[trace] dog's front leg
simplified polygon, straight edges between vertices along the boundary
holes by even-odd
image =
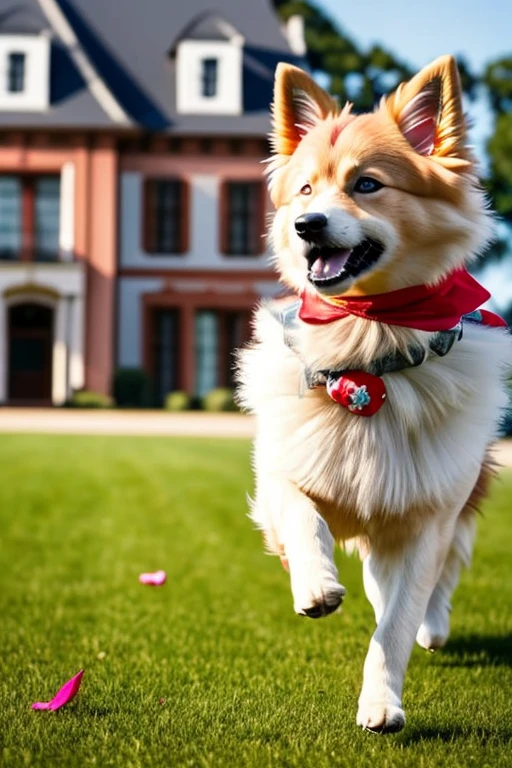
[[[283,481],[282,497],[281,537],[290,572],[291,585],[294,602],[294,610],[300,615],[317,618],[330,614],[340,605],[345,593],[344,587],[339,584],[337,569],[333,559],[334,541],[327,524],[316,508],[315,504],[289,481]]]
[[[404,677],[417,632],[420,625],[451,541],[455,520],[448,515],[442,522],[432,520],[418,537],[399,552],[372,548],[363,565],[365,588],[368,597],[373,604],[378,624],[371,641],[364,667],[364,675],[357,719],[358,724],[366,729],[383,733],[401,730],[406,722],[401,702]]]

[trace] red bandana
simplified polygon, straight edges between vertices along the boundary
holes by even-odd
[[[475,310],[490,297],[490,293],[482,286],[463,268],[455,271],[434,286],[418,285],[375,295],[347,297],[322,297],[315,291],[305,290],[301,296],[302,303],[299,312],[299,319],[310,324],[325,324],[352,315],[378,322],[432,332],[450,329],[460,321],[461,316]],[[503,320],[499,325],[506,325]]]

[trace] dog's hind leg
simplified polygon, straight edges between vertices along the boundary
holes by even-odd
[[[475,513],[471,510],[462,512],[457,522],[454,537],[439,579],[430,598],[424,619],[418,631],[416,638],[418,644],[428,650],[435,650],[443,647],[449,636],[451,604],[452,595],[458,583],[462,566],[468,567],[470,563],[476,529]]]
[[[346,590],[338,583],[338,572],[333,558],[334,540],[326,522],[317,510],[315,504],[291,482],[275,475],[268,474],[258,479],[258,490],[251,516],[263,531],[268,547],[288,562],[295,613],[315,619],[331,614],[341,603]]]
[[[461,567],[469,567],[471,559],[476,529],[476,515],[481,501],[488,493],[490,482],[496,474],[496,466],[490,455],[486,455],[484,459],[478,479],[466,504],[462,510],[458,518],[451,546],[439,579],[430,598],[424,619],[419,629],[416,639],[420,646],[429,650],[435,650],[443,647],[449,636],[451,604],[451,598],[459,580]]]

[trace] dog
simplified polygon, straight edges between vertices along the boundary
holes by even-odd
[[[361,554],[365,592],[373,607],[377,623],[365,662],[356,723],[379,734],[401,730],[405,724],[402,697],[404,677],[415,640],[429,651],[443,647],[448,637],[450,602],[462,565],[469,565],[475,532],[475,512],[494,472],[489,452],[506,399],[505,378],[512,361],[512,344],[503,320],[479,308],[490,295],[466,272],[466,264],[479,255],[492,238],[493,220],[476,176],[475,162],[467,145],[459,76],[454,58],[442,56],[382,100],[373,113],[353,114],[350,104],[342,108],[302,70],[281,62],[276,71],[273,111],[272,156],[267,167],[271,198],[276,210],[269,232],[281,281],[299,298],[284,307],[263,304],[255,313],[253,340],[238,355],[239,402],[258,419],[254,449],[255,499],[250,501],[252,521],[262,530],[268,551],[279,555],[289,571],[295,613],[315,618],[335,612],[345,595],[332,555],[336,542]]]

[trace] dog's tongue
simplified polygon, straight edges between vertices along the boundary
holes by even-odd
[[[313,276],[319,278],[328,278],[333,277],[340,273],[349,257],[351,250],[332,251],[327,259],[320,255],[313,264],[310,271]]]

